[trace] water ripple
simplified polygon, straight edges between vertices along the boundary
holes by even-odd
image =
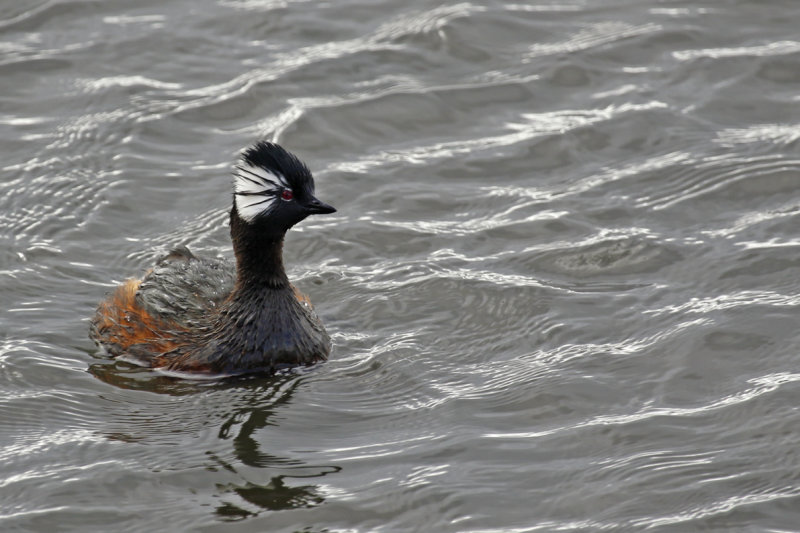
[[[750,46],[742,47],[700,49],[679,51],[673,52],[673,56],[677,59],[682,60],[691,60],[699,58],[711,58],[716,59],[729,57],[750,56],[766,56],[792,54],[800,52],[800,42],[796,41],[779,41],[761,45]]]
[[[702,406],[686,408],[651,407],[633,413],[613,415],[601,415],[574,425],[532,432],[487,433],[485,437],[500,439],[531,439],[596,426],[623,425],[636,423],[658,417],[688,417],[696,415],[704,415],[712,411],[726,408],[750,401],[763,395],[771,393],[779,389],[784,384],[800,381],[800,374],[787,374],[783,373],[777,376],[766,376],[751,381],[755,386],[718,399]]]
[[[622,22],[600,22],[583,29],[564,41],[556,43],[549,43],[535,44],[530,47],[530,57],[576,52],[612,43],[622,39],[659,32],[662,28],[659,24],[651,24],[634,25]]]
[[[719,311],[743,307],[750,307],[760,305],[775,307],[795,307],[800,305],[800,294],[788,295],[777,293],[773,291],[739,291],[734,293],[712,297],[694,298],[682,304],[667,306],[663,308],[644,311],[644,313],[656,316],[668,314],[686,314],[699,313],[704,314],[714,311]]]

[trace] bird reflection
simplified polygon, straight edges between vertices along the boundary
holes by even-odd
[[[271,511],[313,507],[323,502],[324,498],[318,494],[317,487],[313,485],[308,485],[295,487],[286,485],[283,480],[286,476],[279,475],[272,478],[269,483],[262,485],[248,483],[242,486],[230,485],[219,488],[226,493],[234,493],[247,502],[258,508]],[[230,519],[239,519],[257,515],[257,512],[245,509],[241,506],[230,502],[226,502],[216,507],[216,512],[220,517]]]
[[[242,520],[266,511],[313,507],[324,502],[325,498],[316,484],[295,485],[291,478],[316,478],[340,471],[338,466],[311,466],[300,460],[270,453],[263,448],[269,441],[269,432],[260,431],[271,426],[279,430],[274,412],[287,408],[294,394],[305,380],[304,374],[294,373],[276,376],[251,376],[213,381],[191,381],[156,375],[151,370],[138,368],[121,363],[104,361],[90,365],[89,372],[98,379],[122,389],[145,391],[172,396],[182,396],[202,394],[223,394],[224,402],[203,402],[211,412],[195,413],[202,418],[205,426],[221,421],[217,434],[220,444],[228,442],[230,446],[215,446],[214,450],[206,451],[206,470],[210,472],[210,477],[225,478],[225,482],[215,484],[217,496],[222,503],[216,506],[216,513],[221,520]],[[162,426],[169,425],[172,432],[183,426],[190,433],[186,420],[176,422],[173,410],[169,420],[163,420],[164,416],[146,419],[150,427],[142,428],[129,427],[105,432],[106,438],[131,443],[146,441],[147,435],[164,434]],[[128,417],[126,425],[143,423]],[[177,437],[184,441],[179,429]],[[124,414],[118,417],[125,424]],[[231,483],[231,475],[238,479]]]
[[[256,408],[248,407],[237,409],[222,425],[219,431],[220,439],[232,439],[235,456],[242,464],[250,467],[271,469],[281,473],[273,476],[267,484],[257,484],[250,482],[243,484],[230,484],[218,488],[227,493],[234,493],[244,500],[261,509],[276,510],[315,506],[325,501],[314,485],[295,486],[287,485],[284,480],[288,478],[313,478],[340,471],[339,467],[334,466],[312,467],[305,465],[300,461],[270,454],[261,450],[260,442],[252,435],[257,431],[274,424],[271,419],[275,410],[289,403],[294,391],[303,383],[301,379],[280,379],[275,381],[272,398],[268,408]],[[236,519],[256,514],[232,503],[228,502],[216,508],[221,517]],[[214,458],[222,468],[235,471],[234,467],[215,456]]]

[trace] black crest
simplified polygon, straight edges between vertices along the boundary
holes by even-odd
[[[277,144],[265,141],[259,141],[253,146],[245,150],[241,156],[244,163],[262,168],[285,179],[289,186],[296,192],[305,191],[313,194],[314,186],[312,174],[306,165],[295,156]]]

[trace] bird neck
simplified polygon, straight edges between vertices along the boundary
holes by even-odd
[[[265,231],[261,228],[255,228],[241,220],[237,215],[233,214],[231,218],[231,234],[237,266],[237,281],[234,289],[234,293],[250,292],[271,289],[289,289],[290,284],[283,265],[282,253],[284,234]]]

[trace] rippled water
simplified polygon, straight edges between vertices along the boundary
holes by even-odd
[[[800,3],[793,1],[580,1],[521,3],[218,1],[7,1],[0,3],[0,310],[0,531],[800,531],[799,401],[800,211]],[[276,140],[305,159],[316,175],[319,197],[340,209],[336,215],[307,220],[288,236],[286,257],[292,279],[310,295],[334,339],[332,359],[311,371],[276,378],[202,384],[165,378],[102,358],[87,337],[88,318],[106,291],[178,243],[208,255],[229,255],[230,167],[238,151],[260,137]]]

